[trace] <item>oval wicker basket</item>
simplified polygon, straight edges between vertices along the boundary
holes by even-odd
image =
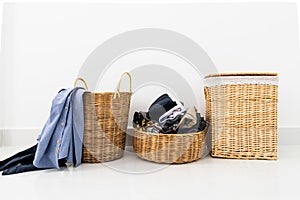
[[[217,74],[206,76],[205,79],[206,84],[205,91],[207,105],[206,112],[207,120],[211,127],[212,133],[212,150],[211,155],[214,157],[231,158],[248,159],[262,159],[273,160],[277,159],[277,121],[278,87],[278,77],[277,73],[259,73],[251,72],[249,73],[241,73]]]
[[[134,129],[133,146],[134,150],[139,157],[146,160],[151,161],[158,163],[186,163],[194,161],[200,159],[203,155],[206,149],[205,142],[206,130],[199,132],[194,133],[176,134],[169,134],[153,133],[141,131]]]
[[[95,163],[111,161],[122,157],[124,152],[129,111],[130,107],[130,101],[132,93],[132,80],[129,73],[125,72],[121,77],[118,84],[117,92],[84,93],[84,128],[83,143],[82,162],[87,163]],[[130,79],[130,92],[120,92],[120,84],[124,75],[128,75]],[[83,81],[86,87],[87,86],[84,80],[79,77],[75,82],[79,80]]]

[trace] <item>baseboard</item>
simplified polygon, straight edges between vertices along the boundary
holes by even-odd
[[[34,144],[37,142],[36,140],[41,130],[39,129],[0,129],[0,146],[29,146]],[[300,127],[283,127],[278,129],[278,137],[279,145],[300,145]],[[126,145],[128,146],[132,146],[132,138],[133,132],[132,130],[128,130],[128,136],[126,141]]]
[[[3,136],[3,129],[0,129],[0,146],[2,146],[2,144],[3,138],[2,140]]]

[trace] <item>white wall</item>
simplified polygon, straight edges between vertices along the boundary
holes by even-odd
[[[3,128],[4,124],[4,98],[1,97],[4,96],[3,90],[4,84],[4,77],[3,79],[4,73],[4,67],[2,61],[3,61],[2,56],[2,48],[0,48],[0,92],[2,93],[0,97],[0,129]],[[3,12],[2,7],[3,9],[3,3],[0,3],[0,37],[2,34],[2,17]],[[2,136],[2,131],[0,131],[0,139],[3,137]],[[2,37],[0,40],[0,46],[2,42]],[[0,145],[1,143],[1,139],[0,141]]]
[[[151,11],[148,6],[140,6],[138,11],[127,6],[123,7],[119,5],[63,4],[24,4],[4,4],[4,20],[2,36],[2,55],[1,74],[2,78],[1,103],[3,107],[0,115],[3,129],[22,129],[41,128],[48,116],[52,99],[58,90],[63,87],[71,87],[83,63],[90,53],[100,44],[111,37],[122,32],[138,28],[151,27],[156,27],[174,30],[184,34],[199,43],[213,60],[219,72],[230,71],[277,71],[280,75],[280,88],[279,127],[300,127],[299,119],[300,107],[300,91],[298,87],[300,83],[298,76],[299,57],[298,24],[297,19],[296,4],[280,4],[276,3],[254,4],[205,4],[189,7],[181,6],[179,10],[176,6],[166,5],[161,5],[162,9],[153,7]]]

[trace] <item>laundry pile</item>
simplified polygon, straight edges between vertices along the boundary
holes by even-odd
[[[168,94],[163,94],[152,103],[147,112],[135,112],[133,119],[133,126],[139,130],[147,132],[168,134],[185,133],[190,133],[202,131],[206,128],[206,122],[199,112],[198,113],[195,107],[191,107],[186,109],[182,102],[178,103],[174,101],[170,98]]]
[[[0,171],[3,171],[2,175],[8,175],[31,171],[54,168],[58,168],[73,165],[76,167],[81,164],[82,156],[82,146],[84,127],[83,95],[86,91],[82,88],[76,87],[78,88],[61,89],[53,100],[49,117],[40,134],[38,137],[38,143],[35,145],[8,158],[0,162]]]

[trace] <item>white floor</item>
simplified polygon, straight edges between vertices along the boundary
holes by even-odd
[[[290,200],[295,199],[300,200],[300,145],[281,145],[279,148],[279,159],[276,161],[255,161],[220,159],[214,159],[208,156],[201,160],[189,164],[173,165],[168,165],[156,164],[139,159],[129,149],[122,159],[104,164],[83,164],[77,168],[66,168],[62,170],[46,170],[8,176],[0,176],[0,199],[28,199],[32,200],[39,199],[81,199],[79,200],[98,199],[106,200],[109,199],[135,199],[139,200],[146,199],[168,199],[172,200],[176,199],[195,199],[199,200],[204,199],[216,200],[235,199],[243,200],[247,199],[264,200],[270,199],[274,200],[279,199]],[[23,147],[0,147],[0,160],[1,160],[25,148]]]

